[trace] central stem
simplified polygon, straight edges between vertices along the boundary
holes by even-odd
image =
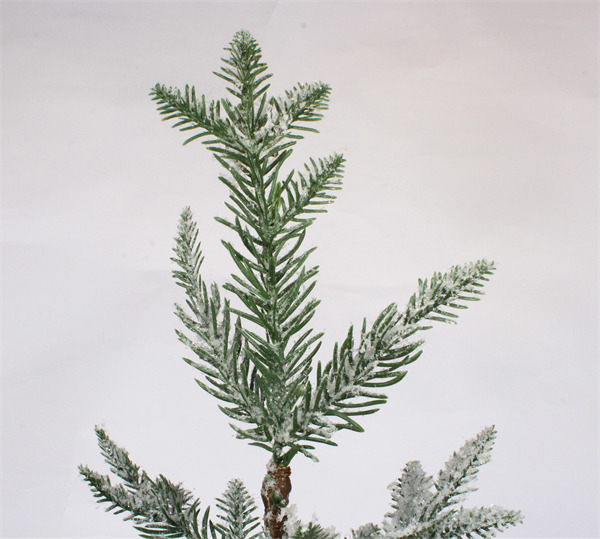
[[[289,503],[289,496],[291,489],[291,467],[279,466],[270,462],[262,486],[261,495],[265,510],[264,520],[264,524],[272,539],[283,539],[285,531],[285,523],[287,519],[287,515],[283,513],[283,509],[287,507]]]

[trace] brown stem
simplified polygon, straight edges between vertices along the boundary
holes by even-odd
[[[289,496],[291,489],[291,471],[290,467],[278,466],[270,463],[262,485],[261,495],[265,510],[264,519],[265,528],[267,529],[272,539],[283,539],[285,530],[285,523],[287,519],[287,515],[283,514],[282,509],[288,506],[289,502]]]

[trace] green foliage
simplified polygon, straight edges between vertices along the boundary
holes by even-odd
[[[222,539],[254,539],[258,537],[262,537],[262,533],[254,531],[260,524],[258,516],[254,516],[256,509],[256,505],[253,498],[249,495],[243,483],[238,479],[234,479],[228,483],[227,488],[222,497],[217,499],[217,507],[222,511],[218,516],[222,523],[217,525],[218,530],[222,535]]]
[[[189,207],[181,215],[172,260],[177,266],[172,275],[185,292],[185,305],[176,305],[176,314],[186,330],[177,330],[178,337],[196,357],[183,359],[200,373],[197,385],[221,402],[219,409],[230,418],[237,436],[271,453],[273,469],[287,467],[298,452],[315,460],[315,443],[336,445],[331,436],[343,429],[363,432],[359,417],[374,413],[387,401],[386,389],[406,377],[406,367],[420,356],[423,342],[419,332],[431,328],[431,322],[455,323],[460,309],[483,294],[481,288],[496,268],[486,259],[455,267],[421,282],[403,310],[392,302],[369,326],[365,319],[359,332],[351,326],[344,339],[335,345],[331,359],[316,361],[323,335],[309,327],[320,301],[312,296],[319,268],[308,263],[314,248],[303,247],[308,229],[318,214],[325,212],[341,188],[345,160],[341,153],[310,160],[301,171],[282,171],[296,144],[321,118],[329,103],[330,87],[323,83],[299,83],[279,97],[268,96],[270,74],[255,40],[244,30],[234,36],[217,76],[224,80],[231,99],[210,100],[188,85],[183,91],[158,84],[150,91],[161,115],[189,135],[184,144],[200,139],[224,169],[219,179],[228,189],[227,216],[215,218],[234,235],[234,241],[222,241],[236,268],[230,281],[221,286],[206,283],[200,274],[203,261],[198,226]],[[255,539],[261,536],[254,502],[239,479],[232,481],[218,502],[220,524],[213,524],[190,492],[160,476],[154,480],[130,460],[126,451],[115,445],[101,428],[95,429],[105,461],[122,483],[112,485],[110,478],[81,465],[80,472],[100,502],[110,503],[108,509],[131,520],[142,537],[185,537],[189,539]],[[392,512],[380,528],[369,523],[353,533],[353,538],[390,537],[422,538],[487,536],[521,520],[520,513],[496,508],[454,509],[468,491],[480,465],[488,460],[496,431],[487,428],[455,454],[435,481],[424,473],[418,462],[409,463],[392,490]],[[286,523],[289,536],[298,539],[333,539],[337,535],[315,523],[304,525],[290,517],[288,499],[281,499],[269,521],[281,518],[266,533],[278,536]]]
[[[339,536],[334,532],[324,528],[318,523],[309,522],[307,525],[302,525],[300,522],[289,536],[292,539],[334,539]]]
[[[460,450],[454,453],[439,473],[436,480],[426,475],[418,461],[411,461],[406,465],[400,478],[390,486],[392,494],[392,511],[386,515],[387,519],[380,528],[370,523],[353,532],[353,539],[397,538],[416,539],[467,538],[475,536],[484,537],[492,537],[509,526],[519,524],[523,518],[519,511],[507,510],[497,506],[469,509],[453,507],[463,501],[467,493],[475,491],[473,483],[481,466],[489,461],[496,434],[494,427],[486,427],[475,438],[467,440]]]
[[[231,424],[238,436],[272,453],[276,464],[287,465],[298,452],[314,459],[315,443],[336,445],[331,436],[340,429],[364,430],[355,417],[375,413],[388,398],[383,389],[400,381],[406,374],[404,368],[419,357],[422,340],[409,340],[417,331],[428,328],[426,321],[454,322],[457,316],[452,310],[465,308],[464,301],[479,299],[481,285],[493,271],[494,265],[484,260],[472,264],[453,267],[448,274],[435,274],[430,281],[419,281],[419,288],[402,311],[394,303],[385,309],[368,330],[365,320],[357,340],[351,327],[344,341],[334,349],[332,359],[313,370],[314,359],[320,347],[322,334],[314,332],[308,325],[320,301],[312,297],[318,268],[307,264],[312,249],[301,249],[315,214],[324,212],[340,188],[344,157],[339,154],[309,162],[302,173],[282,173],[282,167],[303,131],[317,131],[305,123],[318,121],[327,107],[330,90],[324,83],[298,84],[279,98],[267,96],[269,75],[258,45],[247,32],[238,32],[228,49],[230,55],[217,75],[226,81],[236,104],[224,99],[209,102],[188,86],[184,92],[157,84],[151,93],[166,120],[177,120],[174,126],[186,131],[196,129],[199,133],[185,142],[202,137],[226,173],[219,178],[229,189],[229,218],[216,218],[236,234],[240,245],[223,242],[237,269],[223,290],[232,294],[241,306],[233,308],[228,300],[222,301],[218,285],[205,285],[200,274],[202,259],[197,226],[188,207],[182,212],[173,260],[179,267],[174,276],[187,295],[187,309],[177,305],[177,314],[191,335],[178,331],[179,338],[198,358],[185,360],[204,375],[196,381],[207,392],[225,403],[219,408],[235,422]]]
[[[380,531],[379,527],[371,523],[359,527],[357,530],[352,530],[351,534],[353,539],[370,539],[378,536]]]
[[[281,98],[267,98],[268,76],[257,44],[246,32],[238,32],[228,50],[231,55],[218,75],[229,83],[228,90],[239,102],[235,105],[224,99],[207,103],[205,96],[197,99],[195,89],[187,87],[184,93],[158,85],[152,93],[166,119],[177,119],[176,126],[184,130],[200,129],[194,138],[209,137],[205,142],[228,173],[219,178],[230,189],[230,202],[226,204],[232,215],[231,219],[217,218],[236,233],[245,252],[229,242],[223,242],[239,272],[223,288],[241,300],[243,309],[232,308],[228,301],[221,303],[217,285],[210,286],[210,295],[200,276],[201,255],[196,226],[188,209],[182,215],[174,259],[180,268],[174,275],[186,292],[189,312],[178,306],[177,314],[196,339],[178,333],[180,338],[202,361],[186,360],[206,376],[197,382],[204,389],[227,404],[220,407],[231,419],[251,425],[245,428],[232,424],[239,436],[272,452],[277,462],[289,461],[297,451],[308,449],[295,443],[300,440],[289,423],[307,384],[313,358],[319,348],[321,336],[306,328],[319,302],[310,297],[318,269],[304,265],[313,249],[301,250],[307,227],[314,221],[312,215],[323,211],[339,188],[344,159],[341,155],[310,161],[303,173],[290,173],[284,178],[279,177],[281,166],[291,154],[291,148],[302,136],[298,131],[316,131],[303,124],[321,119],[320,111],[326,109],[330,88],[323,84],[298,84]],[[246,327],[242,327],[240,319],[246,319]],[[317,410],[308,421],[316,420]]]
[[[205,511],[203,517],[197,500],[193,500],[193,495],[179,484],[174,484],[161,475],[154,480],[150,479],[147,473],[131,461],[127,452],[113,442],[102,428],[96,426],[96,433],[101,452],[111,471],[124,482],[113,485],[109,476],[99,474],[84,466],[79,467],[80,473],[88,484],[99,503],[109,503],[108,511],[113,511],[117,514],[125,513],[124,520],[131,520],[141,537],[152,539],[156,537],[172,538],[201,539],[215,538],[214,527],[209,520],[209,510]]]

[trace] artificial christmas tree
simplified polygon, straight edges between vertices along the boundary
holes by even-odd
[[[184,144],[200,138],[226,171],[219,179],[229,188],[231,217],[216,219],[236,234],[238,243],[222,242],[238,269],[228,284],[207,286],[200,274],[202,260],[198,228],[188,207],[182,212],[174,250],[175,278],[186,294],[186,307],[177,306],[176,313],[187,331],[177,331],[179,338],[197,357],[184,360],[201,373],[197,385],[223,403],[218,408],[231,419],[236,435],[271,454],[260,494],[264,507],[263,531],[259,531],[255,503],[241,483],[234,479],[216,505],[222,511],[214,522],[188,491],[161,476],[152,481],[100,427],[96,429],[101,450],[112,471],[124,482],[114,486],[108,477],[83,466],[79,469],[99,501],[110,503],[109,510],[126,514],[142,537],[185,537],[192,539],[212,537],[250,538],[262,534],[271,537],[330,537],[336,533],[313,523],[302,525],[290,512],[291,462],[299,454],[315,459],[316,444],[336,445],[332,438],[342,428],[362,432],[360,416],[375,413],[387,400],[386,388],[399,382],[406,374],[405,367],[420,357],[423,340],[417,337],[433,321],[455,323],[457,309],[466,309],[465,302],[477,300],[495,265],[485,260],[456,267],[422,281],[404,310],[391,303],[369,327],[365,319],[358,333],[351,326],[345,339],[334,347],[332,360],[314,363],[323,335],[307,327],[320,301],[311,297],[318,268],[306,265],[313,249],[301,250],[308,228],[340,189],[344,158],[338,154],[311,161],[302,173],[281,171],[304,132],[317,132],[310,124],[321,119],[329,100],[330,88],[324,83],[299,84],[279,98],[267,97],[269,75],[257,42],[244,30],[235,35],[220,73],[236,103],[223,99],[209,102],[187,85],[184,92],[158,85],[150,92],[165,120],[176,120],[174,127],[194,133]],[[452,508],[470,489],[466,486],[488,458],[496,431],[488,427],[452,457],[435,482],[414,462],[408,464],[392,491],[392,511],[381,526],[367,525],[352,533],[356,537],[453,537],[488,536],[521,520],[520,513],[493,507],[470,510]],[[222,290],[233,295],[225,300]]]

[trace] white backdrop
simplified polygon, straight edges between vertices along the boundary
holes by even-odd
[[[240,477],[257,498],[268,454],[237,440],[213,400],[198,389],[173,331],[172,303],[183,299],[171,279],[170,252],[180,210],[190,204],[199,223],[205,254],[204,277],[224,283],[233,269],[219,241],[229,233],[212,218],[225,213],[226,190],[217,180],[218,166],[199,142],[182,148],[184,135],[161,123],[147,92],[157,82],[181,87],[189,82],[213,98],[225,95],[223,82],[211,74],[236,30],[246,28],[258,39],[270,67],[275,95],[299,81],[324,80],[333,86],[331,106],[317,134],[298,145],[296,163],[342,150],[348,161],[340,198],[312,229],[308,242],[320,246],[312,259],[322,267],[316,293],[323,301],[313,326],[328,333],[320,357],[326,361],[334,341],[342,339],[350,324],[373,318],[390,301],[406,302],[420,277],[485,255],[499,266],[483,300],[464,312],[457,327],[436,327],[428,333],[423,355],[400,384],[390,389],[390,401],[377,415],[365,418],[365,434],[341,433],[338,448],[321,447],[319,465],[298,457],[293,463],[293,502],[304,520],[313,516],[344,533],[369,521],[380,522],[389,508],[388,486],[408,460],[420,459],[427,472],[436,473],[454,449],[486,425],[496,424],[499,434],[492,462],[481,469],[479,487],[465,505],[496,504],[523,510],[527,520],[504,537],[598,537],[597,197],[598,7],[596,2],[242,2],[3,2],[3,197],[2,530],[3,538],[137,537],[130,525],[102,511],[77,473],[79,462],[107,472],[96,446],[93,426],[100,423],[152,475],[162,474],[193,489],[204,505],[212,504],[231,478]]]

